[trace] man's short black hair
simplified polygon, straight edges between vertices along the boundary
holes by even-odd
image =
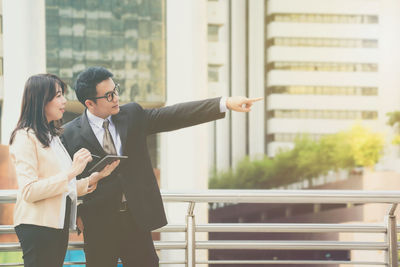
[[[79,101],[85,106],[85,101],[90,98],[96,97],[97,92],[96,91],[96,86],[103,81],[113,77],[113,75],[110,71],[103,67],[90,67],[85,70],[79,74],[76,81],[74,86],[76,95]]]

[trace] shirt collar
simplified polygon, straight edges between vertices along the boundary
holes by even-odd
[[[89,123],[95,125],[96,127],[103,128],[103,123],[105,119],[104,119],[97,116],[93,114],[87,109],[86,108],[86,112],[88,119]],[[106,118],[107,119],[112,123],[111,116],[110,114],[110,116]]]

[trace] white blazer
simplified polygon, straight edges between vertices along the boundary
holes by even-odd
[[[62,229],[63,225],[60,222],[60,218],[64,218],[65,214],[62,214],[65,210],[61,203],[65,203],[65,197],[69,190],[67,173],[60,165],[59,160],[53,150],[49,147],[44,147],[37,138],[33,130],[22,129],[17,131],[13,142],[10,146],[10,153],[11,159],[15,166],[18,188],[17,199],[14,214],[14,226],[22,224],[31,224],[53,228]],[[78,196],[84,195],[89,193],[89,177],[76,181],[77,192]]]

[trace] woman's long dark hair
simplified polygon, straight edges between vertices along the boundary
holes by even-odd
[[[44,147],[49,147],[51,139],[50,136],[61,135],[61,121],[53,121],[48,123],[45,113],[45,108],[46,104],[53,100],[56,95],[56,85],[60,86],[63,94],[67,91],[67,86],[58,76],[51,74],[39,74],[30,77],[25,84],[22,102],[20,117],[16,127],[12,132],[9,143],[12,144],[17,131],[21,129],[32,130],[34,131],[37,138],[42,143]]]

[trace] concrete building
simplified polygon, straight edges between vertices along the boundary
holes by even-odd
[[[233,1],[225,0],[213,1],[209,0],[207,21],[208,29],[208,87],[211,95],[245,95],[251,97],[257,97],[264,96],[264,32],[265,0],[259,0],[250,1],[242,0]],[[258,156],[265,154],[265,123],[264,100],[256,104],[250,114],[229,114],[226,120],[217,122],[211,127],[212,139],[210,151],[210,165],[215,169],[226,169],[233,166],[246,155]]]
[[[266,12],[267,29],[266,34],[266,95],[267,99],[266,110],[268,119],[266,128],[267,154],[273,156],[278,148],[293,141],[297,134],[306,133],[317,139],[321,135],[333,133],[349,128],[358,119],[372,128],[377,128],[379,108],[378,94],[379,88],[379,56],[378,52],[379,36],[379,1],[354,1],[350,3],[342,1],[311,1],[307,0],[297,1],[279,1],[269,0]]]
[[[385,132],[389,144],[394,131],[386,126],[386,113],[400,108],[400,80],[394,71],[399,68],[399,53],[394,53],[400,43],[400,39],[395,33],[400,21],[398,14],[399,4],[391,0],[358,0],[349,2],[342,0],[329,1],[302,0],[230,1],[209,1],[209,14],[208,18],[209,36],[208,50],[209,60],[209,89],[212,94],[246,94],[250,96],[265,96],[265,106],[261,112],[257,109],[248,117],[234,114],[226,121],[216,124],[213,129],[214,139],[212,165],[219,169],[234,167],[237,162],[246,155],[255,156],[263,154],[273,157],[279,148],[293,146],[294,139],[300,134],[307,134],[316,140],[322,136],[350,128],[354,123],[359,122],[372,129]],[[397,168],[391,159],[398,156],[397,149],[388,145],[385,161],[382,168]]]

